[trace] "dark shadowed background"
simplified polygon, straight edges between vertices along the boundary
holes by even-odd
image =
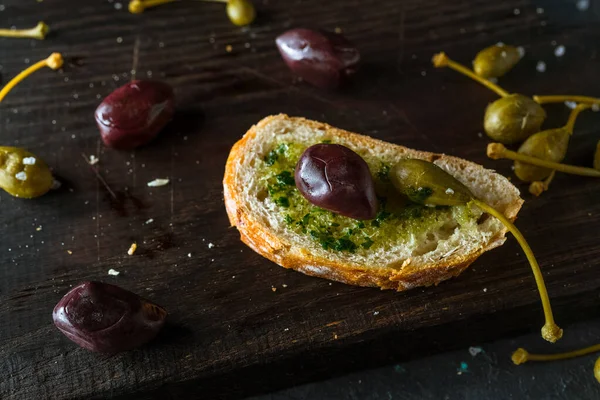
[[[527,261],[512,237],[504,246],[482,256],[464,275],[435,287],[399,293],[332,283],[279,268],[246,248],[228,222],[222,202],[222,172],[229,149],[251,125],[267,115],[282,112],[324,121],[336,126],[419,149],[459,155],[512,177],[509,162],[486,159],[487,138],[481,134],[483,110],[496,95],[452,71],[431,68],[431,54],[442,50],[467,65],[479,49],[501,41],[525,47],[526,56],[501,83],[507,90],[528,94],[570,93],[600,95],[598,44],[600,40],[600,1],[364,0],[255,0],[260,16],[250,29],[231,26],[221,4],[181,1],[131,16],[124,1],[2,0],[0,25],[26,28],[44,19],[53,31],[46,41],[0,39],[0,71],[3,83],[31,64],[58,50],[68,59],[62,71],[42,70],[21,84],[0,104],[0,145],[24,146],[50,163],[63,188],[30,202],[0,195],[0,398],[13,400],[91,398],[242,398],[370,368],[380,368],[255,399],[365,399],[600,398],[600,392],[592,375],[593,357],[544,365],[511,366],[508,356],[518,344],[543,352],[595,343],[600,333],[599,313],[600,261],[600,187],[595,179],[558,175],[549,192],[536,200],[527,193],[527,186],[517,182],[526,201],[517,223],[537,253],[565,338],[553,347],[537,335],[543,323],[539,299]],[[155,343],[108,359],[75,347],[51,325],[51,309],[72,285],[91,279],[118,284],[168,308],[170,321]],[[93,120],[94,108],[113,90],[132,79],[132,69],[138,79],[161,79],[175,87],[178,115],[155,142],[134,152],[119,152],[103,147]],[[274,47],[274,37],[293,26],[340,30],[359,47],[363,57],[362,69],[351,84],[336,92],[319,91],[293,79]],[[599,134],[600,114],[581,114],[566,162],[589,166]],[[551,105],[546,126],[563,126],[569,111],[564,105]],[[99,182],[81,155],[99,157],[100,171],[116,198]],[[170,178],[170,186],[149,189],[146,183],[157,178]],[[140,246],[134,257],[126,254],[134,240]],[[483,352],[471,357],[468,346],[482,346]],[[559,58],[554,51],[562,44],[567,51]],[[107,275],[110,268],[120,271],[117,277]],[[522,340],[506,339],[528,333]]]

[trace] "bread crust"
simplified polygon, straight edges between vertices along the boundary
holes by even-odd
[[[285,268],[293,269],[305,274],[354,285],[402,291],[416,287],[434,285],[458,275],[463,271],[483,253],[503,244],[507,230],[503,229],[478,250],[465,255],[452,255],[424,268],[412,268],[409,259],[398,265],[391,265],[379,268],[363,268],[320,257],[300,248],[294,248],[277,237],[266,227],[254,218],[241,199],[240,191],[244,186],[236,182],[238,159],[249,152],[252,141],[256,136],[259,129],[277,119],[287,119],[296,123],[301,123],[316,129],[325,129],[332,135],[342,137],[360,146],[375,142],[400,152],[408,151],[419,158],[429,161],[444,159],[451,163],[455,162],[475,164],[455,157],[439,154],[412,150],[407,148],[343,130],[318,122],[282,114],[267,117],[252,127],[232,148],[226,163],[224,179],[224,200],[230,223],[239,230],[242,241],[259,254]],[[504,213],[509,219],[514,220],[524,201],[518,198],[507,206]]]

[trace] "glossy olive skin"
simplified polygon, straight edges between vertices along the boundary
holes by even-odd
[[[542,124],[546,117],[546,112],[541,106],[530,98],[519,94],[511,94],[492,103],[487,107],[484,118],[484,129],[489,137],[498,142],[505,144],[509,144],[520,143],[535,133],[539,132]]]
[[[35,198],[44,195],[52,188],[54,180],[51,171],[44,161],[33,154],[21,148],[11,147],[0,147],[0,187],[13,196],[21,198]],[[23,162],[27,159],[27,164]]]
[[[538,158],[559,163],[562,162],[566,155],[570,138],[570,134],[563,128],[557,128],[539,132],[529,137],[520,147],[518,152],[524,154]],[[517,161],[515,161],[514,166],[515,175],[521,180],[525,182],[529,182],[540,181],[546,178],[551,174],[552,170],[547,168],[537,166]]]
[[[138,347],[154,338],[158,333],[164,324],[167,313],[164,309],[146,300],[131,292],[116,286],[99,282],[84,282],[67,293],[54,308],[53,315],[53,320],[56,327],[71,340],[81,347],[96,352],[111,354],[129,350]]]
[[[424,160],[416,159],[404,159],[399,161],[391,168],[389,176],[393,185],[399,192],[407,197],[412,201],[416,203],[432,206],[453,206],[465,204],[472,200],[474,196],[467,187],[451,175],[433,163]]]
[[[333,33],[299,28],[288,31],[277,37],[276,44],[283,59],[292,72],[316,87],[328,89],[336,88],[357,71],[360,60],[360,55],[358,49],[342,35]]]
[[[159,81],[137,80],[129,83],[117,89],[104,99],[95,112],[95,119],[104,143],[109,147],[122,150],[130,150],[146,144],[155,138],[158,134],[172,118],[175,110],[174,95],[172,88],[167,84]]]
[[[232,23],[237,26],[243,26],[251,24],[254,20],[256,16],[256,12],[254,7],[252,3],[248,0],[227,0],[226,11],[229,18]]]
[[[595,169],[600,170],[600,140],[597,145],[597,146],[594,158],[594,163],[593,165]]]
[[[295,171],[295,183],[301,194],[312,204],[344,216],[359,220],[367,220],[375,218],[378,208],[378,203],[375,191],[374,182],[367,164],[359,155],[345,146],[334,144],[316,144],[306,149],[297,164]]]
[[[501,77],[507,73],[518,63],[521,58],[521,56],[517,48],[513,46],[503,45],[495,45],[484,49],[477,54],[473,62],[473,69],[476,74],[487,79]]]

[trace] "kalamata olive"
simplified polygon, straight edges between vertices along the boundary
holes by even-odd
[[[360,220],[366,220],[375,218],[378,206],[373,179],[367,164],[358,154],[346,147],[335,144],[316,144],[306,149],[297,164],[295,171],[295,183],[301,194],[311,203],[317,206],[348,217]]]
[[[59,302],[54,309],[53,318],[55,326],[71,340],[80,346],[92,351],[111,354],[129,350],[139,346],[153,339],[163,326],[167,315],[166,310],[148,301],[129,291],[113,285],[97,282],[84,282],[67,293]]]
[[[286,32],[277,37],[276,44],[283,59],[290,69],[306,81],[318,87],[325,88],[337,88],[343,80],[357,71],[360,58],[359,52],[355,46],[340,34],[304,29],[294,29]]]
[[[116,149],[129,150],[148,143],[153,140],[171,119],[174,113],[174,94],[172,89],[166,82],[138,80],[129,83],[117,89],[104,99],[95,111],[95,118],[103,140],[106,145]]]

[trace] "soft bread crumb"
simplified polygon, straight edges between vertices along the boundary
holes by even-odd
[[[171,181],[168,179],[156,179],[152,181],[147,183],[147,186],[150,187],[158,187],[167,185]]]
[[[137,247],[137,243],[132,243],[128,251],[127,252],[128,255],[131,256],[136,252],[138,245]]]

